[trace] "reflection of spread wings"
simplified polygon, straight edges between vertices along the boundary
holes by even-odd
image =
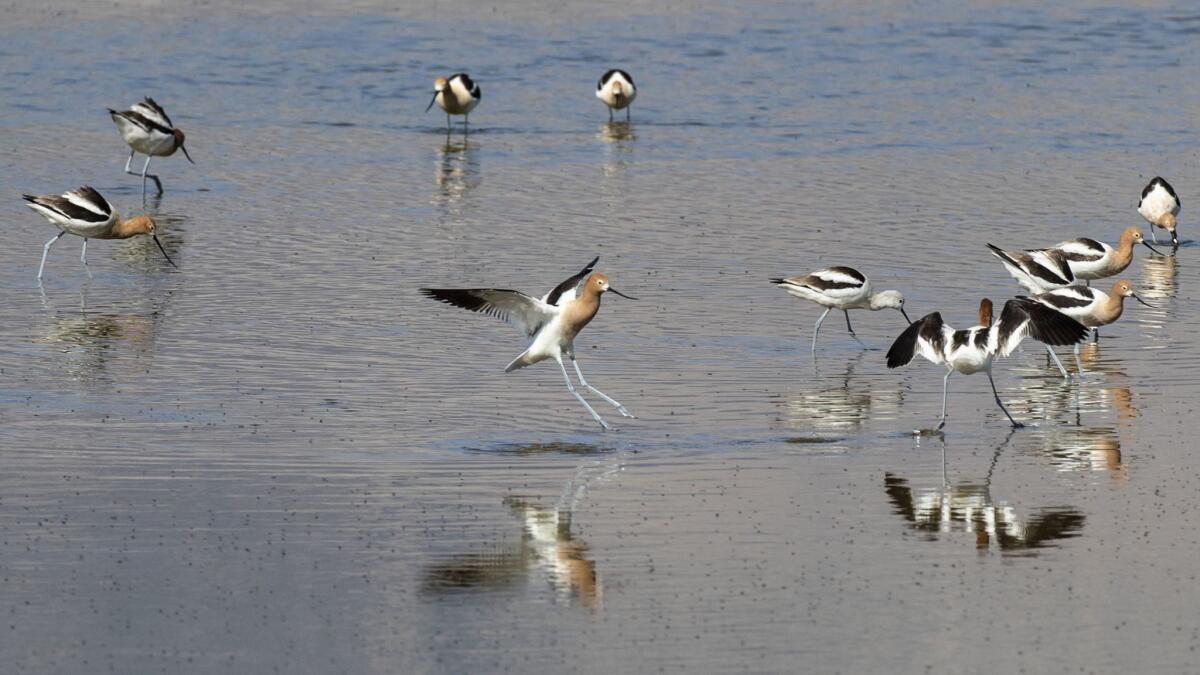
[[[421,288],[420,293],[447,304],[497,317],[520,328],[528,336],[533,336],[561,311],[561,307],[556,307],[517,291],[502,289],[439,289]]]

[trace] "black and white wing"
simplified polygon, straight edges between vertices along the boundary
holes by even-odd
[[[594,268],[598,261],[599,256],[597,256],[576,274],[563,281],[542,298],[542,301],[551,306],[564,306],[577,297],[579,287]]]
[[[113,216],[113,208],[99,192],[89,186],[83,186],[74,190],[66,192],[61,195],[47,195],[43,196],[23,195],[29,206],[53,222],[66,224],[73,223],[84,225],[99,225],[107,223]]]
[[[842,265],[816,271],[804,276],[785,278],[774,278],[770,280],[791,294],[807,299],[818,297],[834,300],[846,299],[860,295],[864,287],[868,283],[866,277],[856,270]]]
[[[136,113],[152,121],[161,126],[168,128],[173,128],[173,124],[165,110],[150,97],[145,97],[142,101],[131,106],[131,111]]]
[[[120,111],[109,108],[108,111],[115,121],[119,119],[131,124],[148,134],[157,133],[168,135],[173,134],[173,126],[160,107],[151,99],[147,98],[143,102],[133,105],[130,110]]]
[[[917,353],[932,363],[945,363],[945,348],[955,333],[952,328],[945,325],[939,312],[933,312],[910,324],[893,343],[886,356],[888,368],[895,368],[906,365],[911,362]]]
[[[518,327],[528,336],[534,336],[559,313],[560,308],[549,305],[543,301],[514,290],[482,288],[478,289],[442,289],[420,288],[420,293],[441,302],[499,318]]]
[[[1091,287],[1081,286],[1069,286],[1037,295],[1032,299],[1059,311],[1069,312],[1073,310],[1078,310],[1093,305],[1097,299],[1097,291]]]
[[[1081,262],[1086,263],[1100,261],[1107,253],[1110,248],[1098,241],[1088,238],[1081,238],[1062,242],[1055,245],[1052,250],[1057,251],[1067,262]]]
[[[1006,357],[1012,353],[1027,336],[1049,345],[1060,346],[1071,345],[1082,341],[1090,330],[1074,319],[1039,302],[1026,297],[1019,296],[1006,302],[1001,314],[999,322],[989,337],[988,351]]]
[[[1029,287],[1030,283],[1037,289],[1070,285],[1075,279],[1065,256],[1053,249],[1022,251],[1006,251],[988,242],[987,246],[1017,280],[1023,286]]]
[[[1146,198],[1160,188],[1166,195],[1155,195],[1160,198],[1161,201],[1166,203],[1161,206],[1177,215],[1181,206],[1181,202],[1172,186],[1166,180],[1159,176],[1155,176],[1142,191],[1138,206],[1140,212]]]

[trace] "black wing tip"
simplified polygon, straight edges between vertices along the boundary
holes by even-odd
[[[895,340],[889,349],[886,356],[886,364],[889,369],[893,369],[907,365],[915,358],[917,342],[925,325],[929,321],[935,321],[940,323],[940,316],[939,312],[933,312],[911,323]]]
[[[768,280],[775,285],[782,285],[786,283],[786,279],[777,277],[773,277]]]
[[[1075,319],[1057,310],[1024,296],[1019,296],[1006,303],[1004,313],[1008,313],[1010,307],[1027,315],[1031,323],[1030,336],[1039,341],[1052,346],[1066,346],[1075,344],[1085,339],[1091,330]]]
[[[22,194],[22,198],[26,201],[32,203],[36,203],[39,197],[34,195],[28,194]]]

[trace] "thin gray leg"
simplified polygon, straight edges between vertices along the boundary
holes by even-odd
[[[153,179],[156,185],[157,193],[162,194],[163,190],[161,182],[157,175],[149,174],[147,172],[152,156],[148,155],[141,174],[143,181],[143,197],[145,196],[146,188],[146,179],[149,178]]]
[[[1064,379],[1069,379],[1069,374],[1050,345],[1045,345],[1048,353],[1060,371]]]
[[[815,349],[820,326],[832,308],[831,307],[826,309],[824,313],[819,318],[815,326],[812,341],[811,351],[815,354]]]
[[[1156,229],[1155,227],[1152,223],[1150,227],[1152,235],[1152,239],[1155,244],[1156,244],[1160,243],[1157,241],[1156,233]]]
[[[1098,331],[1098,327],[1092,329],[1093,337],[1092,341],[1095,342],[1093,343],[1098,342],[1099,333]]]
[[[610,120],[609,120],[611,124],[614,120],[614,117],[613,110],[610,106],[609,108]]]
[[[631,107],[627,105],[626,110],[626,119],[627,123],[631,121]]]
[[[89,278],[92,278],[92,274],[89,269],[87,264],[86,257],[86,251],[88,240],[85,236],[83,239],[83,247],[82,245],[80,260],[85,269],[87,273]]]
[[[42,280],[44,267],[48,254],[53,244],[66,234],[66,230],[63,230],[45,244],[43,254],[39,268],[37,278],[39,282]]]
[[[131,149],[131,151],[126,163],[125,168],[125,173],[132,175],[139,175],[135,171],[131,170],[131,163],[136,151]]]
[[[595,421],[599,423],[605,431],[610,430],[609,426],[576,390],[571,381],[560,356],[555,357],[561,369],[569,391],[588,411]]]
[[[850,318],[847,310],[843,310],[845,316],[848,330],[851,336],[857,341],[864,346],[867,346],[857,336],[852,327],[850,322]]]
[[[943,384],[943,396],[941,418],[939,423],[936,429],[940,430],[945,427],[947,412],[946,408],[947,402],[948,379],[953,374],[954,370],[950,369],[944,377]]]
[[[997,392],[991,372],[989,367],[989,369],[985,371],[988,377],[994,396],[996,402],[1004,413],[1011,423],[1014,429],[1022,428],[1024,425],[1015,421],[1004,406]]]
[[[605,400],[615,407],[623,416],[633,418],[634,416],[619,402],[589,384],[585,379],[575,358],[571,355],[571,359],[577,374],[580,384]]]
[[[1080,348],[1078,342],[1074,346],[1074,355],[1077,368],[1078,377],[1082,378],[1085,372],[1082,366],[1080,358]]]

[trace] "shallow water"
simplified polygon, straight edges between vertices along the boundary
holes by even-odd
[[[1197,645],[1198,469],[1189,440],[1200,382],[1190,200],[1198,180],[1194,114],[1200,13],[1185,5],[1000,7],[935,2],[850,12],[841,6],[693,3],[670,15],[639,4],[607,8],[529,3],[481,10],[418,4],[396,13],[364,2],[306,17],[268,3],[247,14],[177,5],[150,21],[132,3],[99,10],[49,4],[0,28],[0,213],[10,240],[0,250],[0,580],[0,656],[13,672],[267,672],[692,671],[953,672],[1191,670]],[[766,279],[846,263],[905,293],[910,317],[939,309],[951,324],[969,326],[981,295],[1003,300],[1018,290],[982,244],[1025,247],[1083,235],[1110,240],[1134,224],[1139,190],[1155,173],[1168,177],[1184,200],[1177,257],[1137,256],[1127,274],[1155,309],[1135,305],[1081,354],[1091,376],[1079,387],[1063,384],[1036,345],[997,365],[996,382],[1013,415],[1035,425],[1012,434],[981,376],[952,378],[948,433],[913,437],[938,415],[942,371],[927,363],[888,372],[882,351],[905,325],[897,312],[853,314],[865,351],[829,316],[814,360],[807,349],[819,310],[772,287]],[[587,378],[639,415],[631,421],[594,402],[618,431],[601,433],[567,392],[553,363],[503,375],[524,342],[512,327],[420,298],[417,287],[493,285],[542,293],[594,257],[631,301],[610,296],[576,345]],[[103,111],[152,94],[186,132],[195,167],[176,157],[153,161],[167,192],[149,203],[179,270],[169,269],[150,240],[92,243],[90,281],[78,265],[78,240],[64,239],[51,253],[44,290],[34,280],[42,244],[54,233],[18,197],[92,183],[126,215],[142,209],[139,180],[122,174],[124,147]],[[446,136],[439,113],[423,114],[433,76],[467,68],[485,92],[467,135]],[[612,124],[591,91],[600,72],[624,64],[640,86],[631,125]]]

